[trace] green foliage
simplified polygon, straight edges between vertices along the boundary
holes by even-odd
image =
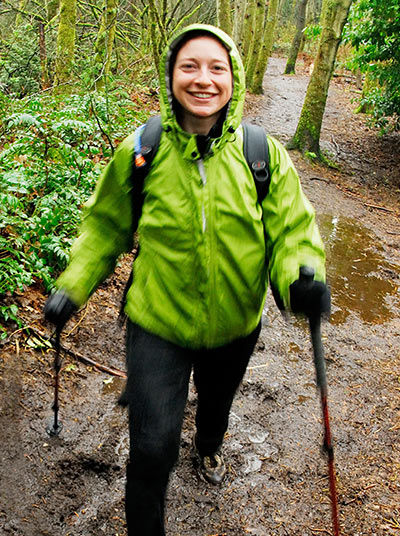
[[[363,95],[363,103],[373,110],[373,117],[375,122],[382,126],[388,125],[388,116],[394,118],[394,128],[400,129],[400,0],[360,0],[352,6],[348,25],[345,34],[345,39],[355,47],[355,54],[350,67],[358,68],[368,76],[371,80],[375,81]]]
[[[3,318],[5,322],[12,321],[16,323],[18,327],[21,327],[21,322],[18,317],[18,306],[14,304],[9,305],[0,305],[0,318]],[[4,326],[0,324],[0,340],[7,338],[7,331]]]
[[[305,151],[304,156],[311,161],[316,161],[318,158],[317,154],[313,152],[309,151]]]
[[[317,24],[312,24],[314,25],[309,25],[305,27],[303,32],[306,39],[312,42],[314,42],[318,40],[321,34],[322,30],[322,29],[321,25]]]
[[[2,41],[0,44],[0,90],[6,93],[22,97],[40,90],[40,81],[41,71],[38,48],[37,37],[33,28],[30,24],[17,28],[8,42]]]
[[[3,98],[0,157],[0,299],[11,296],[35,282],[43,283],[47,290],[51,289],[55,278],[68,262],[70,247],[77,231],[81,216],[81,207],[90,194],[99,175],[119,139],[125,136],[147,117],[148,113],[141,102],[133,102],[123,90],[116,89],[109,95],[96,93],[84,95],[73,95],[67,98],[45,96],[28,98],[17,101]],[[0,309],[0,321],[17,320],[15,305],[2,305]],[[0,325],[0,338],[5,332],[5,327]]]

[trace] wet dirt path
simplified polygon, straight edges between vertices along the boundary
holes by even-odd
[[[331,423],[335,444],[340,516],[343,536],[399,535],[400,513],[400,384],[399,257],[400,235],[398,192],[380,189],[398,147],[398,137],[378,138],[353,111],[348,95],[353,86],[333,81],[322,132],[322,146],[332,150],[346,171],[339,172],[315,166],[292,153],[306,192],[316,209],[327,249],[328,271],[334,303],[331,321],[322,327],[327,361]],[[198,480],[191,463],[190,452],[195,406],[195,393],[191,390],[186,411],[180,460],[172,477],[167,505],[167,529],[170,536],[310,536],[331,534],[330,510],[326,459],[321,453],[322,425],[307,327],[303,321],[282,318],[269,297],[266,306],[260,339],[234,406],[224,453],[230,466],[227,480],[220,489],[213,488]],[[39,338],[15,336],[8,345],[1,347],[0,370],[0,535],[31,536],[125,536],[123,508],[124,472],[128,446],[126,412],[115,404],[123,381],[65,356],[61,382],[60,417],[65,426],[59,438],[48,438],[45,428],[52,417],[52,353]],[[123,335],[116,322],[119,300],[129,268],[129,259],[121,263],[116,274],[100,288],[85,310],[69,325],[62,342],[76,352],[115,367],[124,368]],[[284,61],[272,57],[263,97],[249,97],[248,117],[285,142],[294,130],[307,84],[307,75],[282,76]],[[46,331],[41,322],[42,293],[35,288],[19,298],[28,323],[40,331]],[[390,167],[396,184],[399,165]]]

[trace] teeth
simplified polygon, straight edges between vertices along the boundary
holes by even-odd
[[[194,96],[198,98],[209,98],[213,96],[212,94],[202,93],[193,93]]]

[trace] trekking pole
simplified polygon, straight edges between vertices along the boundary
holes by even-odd
[[[328,456],[329,481],[331,505],[331,510],[334,536],[340,536],[338,516],[338,510],[336,486],[336,477],[334,465],[334,455],[330,427],[327,394],[327,385],[326,370],[323,345],[321,335],[321,316],[317,314],[309,317],[309,324],[312,343],[317,385],[319,389],[324,426],[324,448]],[[311,285],[314,277],[314,271],[307,267],[300,267],[300,278],[305,283]]]
[[[58,419],[59,403],[59,374],[61,369],[60,348],[60,344],[61,328],[57,325],[55,336],[55,357],[54,361],[55,381],[54,398],[54,402],[52,408],[54,412],[54,418],[53,423],[50,423],[46,428],[47,433],[51,436],[58,436],[62,429],[63,425]]]

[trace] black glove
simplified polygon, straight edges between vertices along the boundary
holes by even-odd
[[[314,280],[314,269],[302,266],[300,269],[300,276],[298,280],[291,284],[289,288],[290,292],[290,301],[292,313],[300,313],[305,314],[308,318],[322,315],[329,316],[331,307],[331,300],[330,291],[326,284]]]
[[[77,309],[76,305],[72,302],[64,291],[61,290],[49,296],[45,304],[44,311],[45,318],[52,323],[55,324],[58,329],[61,330]]]

